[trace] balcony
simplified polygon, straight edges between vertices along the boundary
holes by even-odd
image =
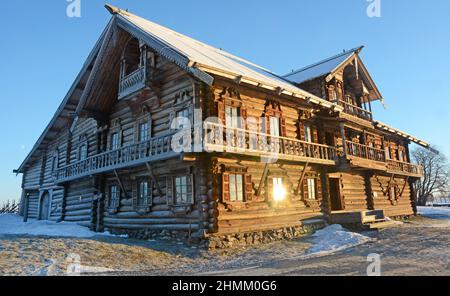
[[[352,104],[346,102],[342,100],[339,100],[339,105],[343,107],[344,108],[344,112],[350,115],[363,119],[371,121],[373,118],[372,112],[369,111],[365,109]]]
[[[123,99],[132,94],[144,88],[145,86],[146,78],[146,74],[145,67],[139,67],[138,69],[120,79],[119,88],[118,100]]]
[[[155,161],[168,159],[176,156],[179,154],[172,151],[171,144],[172,135],[168,135],[150,139],[151,140],[131,145],[118,149],[105,152],[89,157],[88,158],[55,170],[53,176],[56,183],[61,183],[89,176],[127,167],[131,167]]]
[[[248,130],[236,128],[228,128],[220,124],[212,123],[206,123],[205,150],[212,152],[222,152],[260,157],[263,159],[275,161],[279,159],[293,161],[315,163],[329,165],[335,165],[337,158],[337,149],[330,146],[302,141],[295,139],[283,137],[277,137],[266,134]]]
[[[413,164],[390,159],[387,159],[384,150],[349,141],[346,141],[346,156],[352,165],[362,167],[384,171],[389,173],[409,176],[418,178],[423,177],[423,167]]]
[[[411,176],[420,178],[424,176],[424,174],[423,167],[421,166],[409,163],[402,162],[394,160],[387,160],[388,172],[393,173],[401,172],[406,173]]]

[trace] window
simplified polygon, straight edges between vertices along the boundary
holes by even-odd
[[[175,178],[175,204],[178,205],[182,205],[191,204],[192,202],[192,190],[191,177],[189,176],[180,176]]]
[[[239,119],[239,109],[236,107],[226,106],[225,111],[226,127],[235,129],[240,128]]]
[[[148,140],[150,139],[149,128],[149,123],[147,122],[143,123],[142,122],[139,126],[139,142],[149,141]]]
[[[176,115],[177,118],[185,118],[190,119],[190,115],[189,108],[184,108],[186,109],[183,109],[177,112]]]
[[[88,152],[87,145],[88,144],[82,144],[79,149],[79,160],[81,161],[87,159]]]
[[[277,117],[271,116],[270,119],[270,135],[275,137],[279,137],[280,135],[280,119]]]
[[[305,125],[304,127],[305,135],[304,134],[305,138],[305,141],[311,143],[312,141],[311,127],[309,125]]]
[[[308,199],[313,200],[317,199],[316,198],[316,180],[314,179],[307,179],[308,193]]]
[[[390,159],[391,158],[390,147],[385,147],[385,153],[386,159]]]
[[[57,151],[59,150],[55,151],[52,158],[52,162],[51,165],[53,173],[57,168],[58,170],[59,164],[59,151]]]
[[[120,148],[120,142],[119,133],[116,132],[111,135],[111,150],[115,150]]]
[[[138,206],[143,207],[148,205],[149,189],[149,183],[145,181],[139,183],[138,194]]]
[[[286,197],[286,190],[283,186],[283,182],[282,178],[278,177],[274,178],[272,178],[273,186],[273,199],[276,201],[283,201]]]
[[[237,174],[230,174],[229,177],[229,183],[230,201],[233,202],[243,202],[244,200],[244,186],[243,175]]]
[[[337,104],[338,100],[338,95],[336,90],[333,90],[333,95],[332,93],[333,97],[333,102],[336,102]]]
[[[404,160],[404,154],[402,150],[399,150],[399,161],[403,162]]]
[[[119,206],[120,196],[120,192],[118,186],[114,185],[110,187],[110,192],[109,207],[113,209],[118,208]]]

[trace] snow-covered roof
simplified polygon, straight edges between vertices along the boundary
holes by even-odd
[[[333,104],[297,87],[282,77],[276,74],[271,71],[246,60],[233,55],[223,50],[213,47],[133,14],[115,7],[107,5],[107,9],[119,19],[119,25],[126,26],[125,30],[131,28],[127,25],[132,25],[137,32],[142,33],[151,38],[152,45],[159,44],[154,49],[167,58],[171,57],[188,71],[198,74],[200,70],[202,73],[196,77],[204,78],[205,82],[212,83],[212,76],[208,82],[208,75],[203,74],[213,74],[229,78],[238,80],[242,83],[246,83],[267,89],[277,91],[283,94],[305,99],[312,103],[318,104],[330,108],[336,108]],[[143,37],[145,42],[151,41]],[[129,24],[122,24],[124,20]]]
[[[319,77],[327,75],[331,73],[338,68],[348,60],[355,53],[359,52],[363,47],[359,47],[347,51],[316,63],[300,69],[291,73],[284,75],[283,77],[291,82],[299,84]]]

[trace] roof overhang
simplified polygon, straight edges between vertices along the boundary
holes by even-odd
[[[406,139],[434,152],[435,153],[439,153],[438,151],[432,148],[430,144],[411,135],[398,129],[389,126],[385,124],[378,121],[374,121],[374,123],[375,127],[382,130],[387,131],[401,137]]]

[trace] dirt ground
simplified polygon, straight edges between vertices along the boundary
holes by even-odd
[[[375,239],[371,242],[331,254],[319,256],[308,256],[307,251],[312,245],[312,238],[308,237],[291,241],[285,241],[243,249],[215,251],[207,251],[179,242],[163,241],[140,241],[115,237],[94,237],[89,239],[34,237],[7,235],[0,236],[0,275],[65,275],[70,264],[78,260],[83,274],[110,275],[284,275],[365,275],[368,264],[367,255],[374,253],[381,255],[381,275],[450,275],[450,221],[416,218],[411,221],[397,227],[367,234]]]

